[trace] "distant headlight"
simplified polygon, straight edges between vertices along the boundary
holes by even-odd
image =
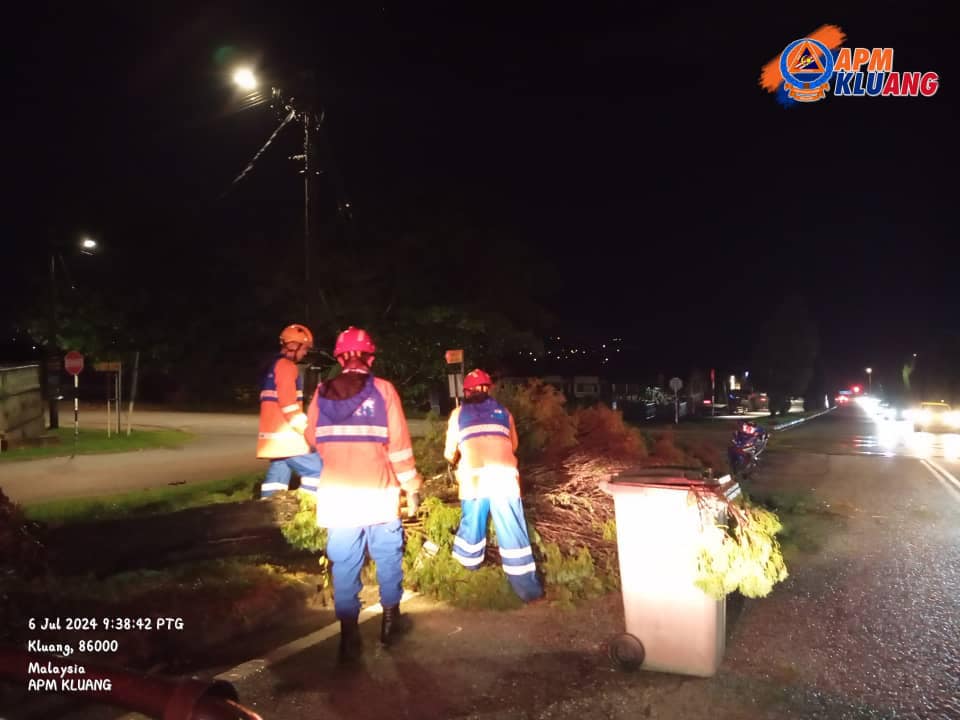
[[[916,416],[916,411],[909,409],[903,409],[903,418],[906,420],[913,420]]]

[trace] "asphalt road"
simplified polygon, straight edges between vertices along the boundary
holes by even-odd
[[[68,498],[97,496],[165,486],[170,484],[199,483],[227,478],[244,473],[265,471],[266,462],[255,458],[258,415],[247,414],[174,412],[148,410],[136,412],[133,427],[137,429],[179,429],[192,433],[197,438],[178,449],[153,449],[139,452],[55,458],[0,464],[0,488],[17,503],[28,503]],[[84,428],[103,428],[106,421],[102,408],[84,407],[81,411],[81,423]],[[63,405],[61,409],[61,425],[66,428],[73,420],[73,409]],[[409,423],[412,435],[423,434],[423,421],[412,419]]]
[[[840,719],[957,720],[960,708],[960,462],[935,455],[922,460],[910,452],[875,455],[851,440],[875,435],[875,426],[856,408],[846,408],[780,434],[748,491],[802,497],[811,511],[797,518],[801,543],[793,536],[788,555],[791,576],[766,599],[727,601],[727,654],[717,676],[707,679],[648,672],[627,673],[612,669],[606,657],[606,640],[623,630],[622,598],[617,592],[573,610],[541,605],[510,612],[461,611],[418,597],[405,604],[416,625],[413,633],[388,652],[376,648],[377,614],[363,626],[367,651],[361,666],[349,670],[337,667],[335,625],[324,640],[303,642],[297,652],[269,655],[277,643],[244,643],[246,665],[231,673],[239,658],[231,651],[201,674],[232,677],[243,701],[269,720],[420,718],[475,718],[479,720],[518,718],[712,718],[724,720]]]

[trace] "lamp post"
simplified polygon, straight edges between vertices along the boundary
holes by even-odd
[[[866,367],[865,370],[868,376],[868,392],[872,395],[872,367]]]
[[[314,112],[298,104],[295,98],[286,96],[280,88],[273,87],[271,91],[272,105],[288,120],[295,120],[303,125],[303,154],[294,155],[290,159],[302,162],[304,209],[303,234],[303,256],[305,296],[304,315],[304,322],[310,323],[309,283],[311,278],[310,267],[310,185],[311,175],[317,171],[311,171],[310,162],[311,140],[310,132],[319,126],[321,118]],[[235,70],[232,77],[234,83],[239,89],[252,94],[259,88],[259,82],[253,70],[247,67],[240,67]]]

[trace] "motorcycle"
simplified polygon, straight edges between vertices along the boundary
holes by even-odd
[[[747,477],[755,470],[758,465],[760,456],[765,449],[769,440],[769,433],[751,421],[743,420],[738,423],[728,448],[728,456],[731,472],[734,476]]]

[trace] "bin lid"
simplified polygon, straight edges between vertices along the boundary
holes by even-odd
[[[720,480],[714,477],[711,470],[686,466],[660,466],[648,467],[639,466],[629,468],[613,476],[611,480],[617,483],[631,483],[662,485],[720,485]]]
[[[608,493],[617,488],[627,490],[631,488],[650,487],[668,488],[680,490],[695,487],[704,487],[719,491],[727,495],[734,486],[739,493],[739,487],[729,476],[715,477],[710,469],[693,468],[686,466],[657,466],[653,467],[638,467],[630,468],[601,482],[601,489]]]

